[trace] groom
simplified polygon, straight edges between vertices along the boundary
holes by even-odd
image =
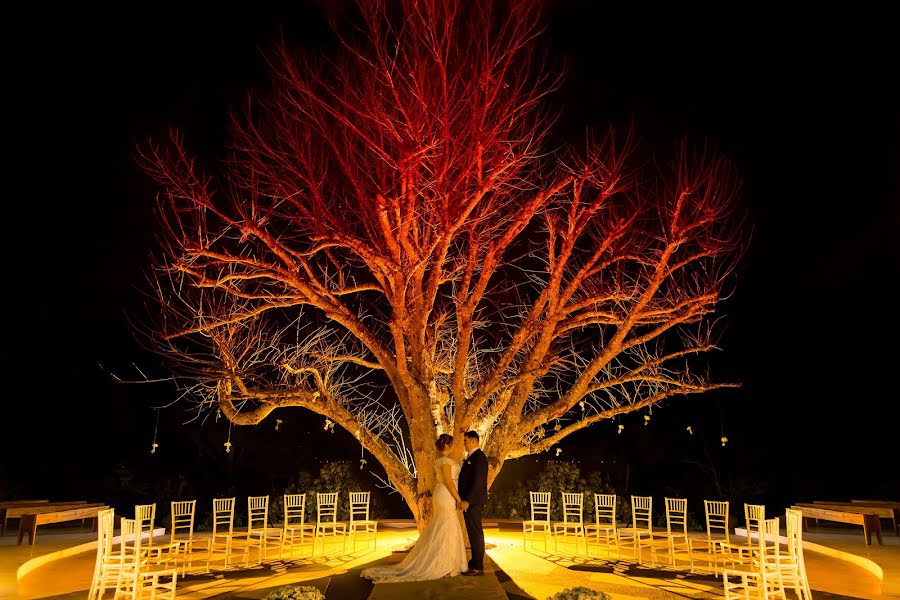
[[[484,535],[482,527],[482,512],[487,500],[487,481],[488,463],[485,454],[481,451],[479,434],[475,431],[470,431],[464,434],[464,446],[468,454],[463,464],[459,475],[458,486],[460,498],[459,508],[464,511],[464,520],[471,547],[471,553],[472,557],[468,564],[469,569],[460,574],[467,576],[474,576],[483,575],[484,571],[483,563],[485,550]]]

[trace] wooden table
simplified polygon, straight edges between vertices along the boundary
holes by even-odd
[[[866,545],[871,544],[871,535],[876,535],[879,545],[883,545],[879,516],[870,512],[854,512],[829,508],[823,508],[819,505],[813,504],[795,504],[790,507],[801,512],[804,520],[808,518],[861,525],[863,529]]]
[[[39,510],[22,514],[19,526],[17,545],[21,545],[25,535],[29,535],[29,544],[34,545],[36,537],[37,525],[91,518],[95,519],[94,527],[96,531],[96,520],[99,511],[109,508],[106,504],[83,504],[46,510]]]
[[[5,531],[8,519],[21,517],[21,515],[30,510],[44,506],[49,506],[67,504],[85,504],[85,501],[72,501],[52,503],[45,499],[40,500],[32,500],[10,501],[0,503],[0,536],[5,535]]]

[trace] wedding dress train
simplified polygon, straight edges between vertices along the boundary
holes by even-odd
[[[450,463],[453,486],[457,485],[460,466],[453,460],[448,457],[440,457],[435,461],[436,483],[432,494],[433,514],[431,520],[406,558],[400,564],[368,568],[362,571],[361,575],[378,582],[421,581],[457,575],[468,568],[463,535],[454,499],[442,481],[441,465]]]

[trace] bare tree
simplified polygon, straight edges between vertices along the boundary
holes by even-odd
[[[668,169],[629,168],[630,139],[618,143],[613,134],[592,137],[582,152],[547,150],[548,116],[545,97],[557,86],[535,45],[540,31],[539,11],[529,2],[403,1],[388,8],[379,0],[359,0],[361,26],[342,36],[337,58],[299,59],[282,46],[271,56],[272,89],[250,98],[234,119],[228,158],[212,176],[204,173],[176,133],[169,144],[144,148],[143,165],[161,186],[162,255],[152,276],[160,308],[153,335],[200,411],[218,410],[237,425],[257,424],[278,408],[303,407],[349,430],[381,464],[421,525],[427,518],[427,492],[432,488],[433,439],[441,432],[457,433],[456,456],[462,454],[461,431],[479,430],[494,480],[506,460],[548,450],[568,435],[604,419],[648,407],[672,396],[721,388],[691,362],[714,347],[712,318],[741,247],[734,215],[735,177],[722,159],[681,152]]]

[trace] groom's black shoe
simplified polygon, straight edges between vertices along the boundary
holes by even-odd
[[[471,568],[466,571],[462,571],[461,575],[466,576],[480,576],[484,575],[484,571],[479,569],[473,569]]]

